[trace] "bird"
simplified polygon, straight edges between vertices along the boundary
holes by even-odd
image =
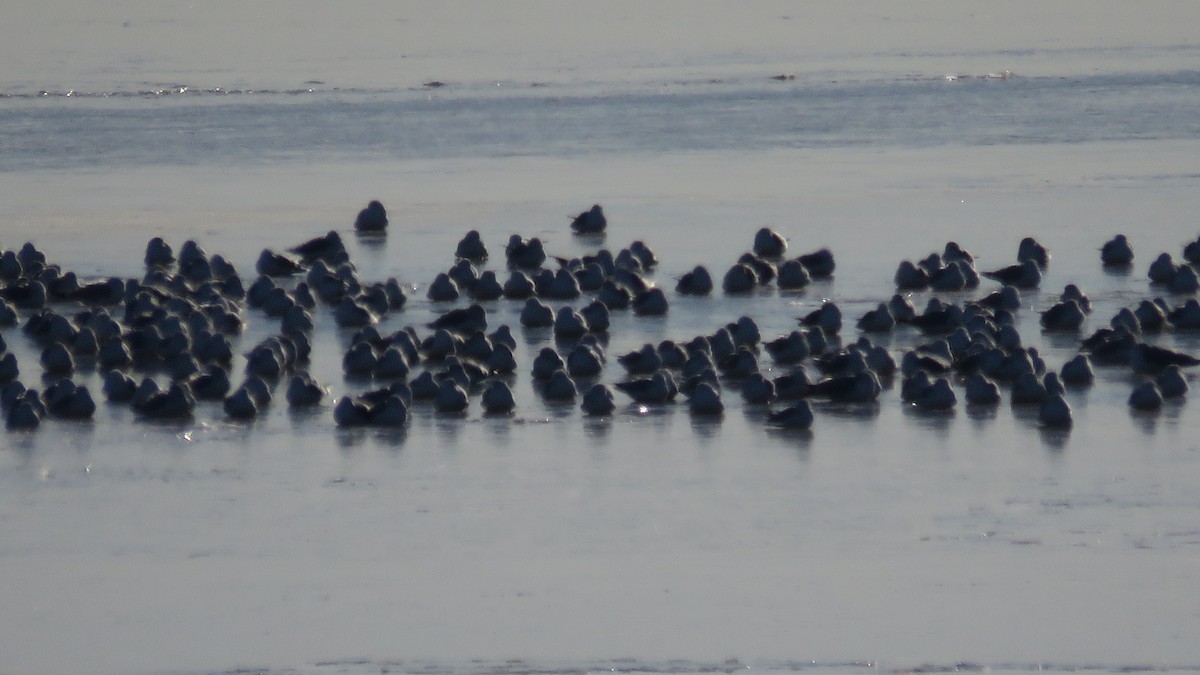
[[[603,370],[604,360],[601,354],[595,348],[583,343],[574,345],[564,360],[569,374],[573,377],[589,378],[599,376]]]
[[[571,272],[565,269],[560,269],[553,273],[549,273],[549,282],[544,290],[539,290],[539,295],[550,299],[567,300],[578,298],[581,293],[579,282]]]
[[[339,264],[348,258],[344,244],[339,234],[332,230],[325,235],[308,240],[288,249],[289,252],[297,254],[305,265],[311,265],[319,259],[331,265]]]
[[[1078,331],[1086,318],[1086,314],[1078,302],[1074,299],[1070,299],[1056,304],[1041,313],[1040,321],[1043,328],[1048,331],[1062,331],[1071,332]]]
[[[776,395],[774,382],[769,378],[761,373],[753,373],[742,382],[741,395],[747,404],[756,405],[767,404],[774,400]]]
[[[1193,298],[1188,298],[1187,302],[1177,306],[1166,314],[1166,317],[1177,330],[1200,330],[1200,301]]]
[[[804,334],[797,330],[793,330],[788,334],[763,343],[764,348],[776,364],[787,365],[798,363],[807,358],[810,354],[808,341]]]
[[[638,350],[626,353],[617,357],[618,363],[631,375],[647,375],[653,373],[663,366],[663,361],[654,345],[647,343]]]
[[[187,385],[173,381],[167,391],[158,391],[156,387],[139,405],[137,398],[134,399],[134,410],[143,417],[149,419],[188,419],[192,417],[195,406],[195,399]]]
[[[1100,258],[1103,265],[1107,267],[1126,267],[1132,264],[1134,257],[1134,253],[1132,248],[1124,234],[1117,234],[1114,238],[1106,242],[1100,249]]]
[[[876,400],[883,389],[877,375],[870,370],[851,375],[828,378],[812,384],[809,388],[809,397],[827,398],[834,402],[845,403],[868,403]]]
[[[1030,259],[1022,261],[1017,264],[995,270],[982,272],[982,276],[998,281],[1006,285],[1010,285],[1020,289],[1031,289],[1039,287],[1042,277],[1042,269],[1035,260]]]
[[[1088,297],[1077,284],[1072,283],[1066,285],[1060,297],[1060,301],[1075,300],[1086,314],[1092,312],[1092,304]]]
[[[1171,365],[1182,367],[1192,367],[1200,364],[1200,359],[1183,352],[1175,351],[1164,347],[1138,342],[1132,346],[1129,355],[1129,362],[1134,371],[1149,374],[1158,374]]]
[[[484,390],[481,396],[481,405],[486,414],[504,414],[512,412],[516,405],[514,396],[510,387],[501,380],[492,380]]]
[[[541,392],[543,397],[548,401],[563,402],[575,401],[577,394],[577,389],[569,374],[560,367],[553,372],[543,385]]]
[[[802,289],[808,286],[812,280],[812,276],[806,268],[797,260],[793,259],[784,262],[777,270],[777,284],[780,289],[785,290],[795,290]]]
[[[787,249],[787,240],[777,232],[767,227],[762,227],[756,233],[753,242],[752,250],[755,255],[765,258],[779,258],[783,256]]]
[[[650,377],[614,383],[615,387],[639,403],[665,403],[674,399],[678,392],[677,385],[669,372],[660,369]]]
[[[1200,274],[1190,265],[1184,264],[1179,266],[1174,276],[1168,284],[1170,291],[1177,294],[1194,294],[1200,290]]]
[[[536,293],[536,288],[533,282],[527,274],[520,270],[513,270],[508,278],[503,285],[502,290],[504,297],[510,299],[525,299],[533,297]]]
[[[787,429],[808,430],[815,419],[810,404],[803,400],[793,405],[772,413],[768,417],[768,424],[772,426]]]
[[[71,293],[69,299],[75,300],[85,304],[94,305],[116,305],[123,301],[125,294],[125,283],[121,278],[111,277],[105,280],[81,285]]]
[[[738,262],[747,266],[753,270],[756,278],[756,282],[760,285],[766,285],[772,282],[777,275],[777,268],[772,262],[763,257],[748,252],[739,257]]]
[[[582,398],[581,409],[587,416],[601,416],[610,415],[615,408],[613,394],[606,384],[598,383],[593,385],[587,390]]]
[[[981,373],[976,372],[968,378],[965,389],[966,400],[969,405],[980,406],[992,406],[1000,403],[1001,397],[999,386],[994,382]]]
[[[386,210],[382,203],[376,200],[371,200],[368,205],[357,214],[354,225],[355,230],[359,232],[383,232],[387,229],[389,222]]]
[[[437,411],[443,413],[460,413],[466,410],[469,404],[469,400],[466,391],[452,379],[445,379],[440,382],[438,390],[434,398],[434,406]]]
[[[718,388],[708,382],[701,382],[692,393],[688,400],[689,409],[693,414],[702,415],[721,415],[724,411],[724,406]]]
[[[727,294],[741,294],[748,293],[754,289],[758,282],[758,277],[754,270],[744,263],[740,262],[733,265],[726,273],[723,279],[722,286],[723,291]]]
[[[56,418],[83,420],[91,419],[96,410],[96,406],[86,385],[76,385],[71,379],[63,378],[46,388],[42,395],[48,414]]]
[[[1128,403],[1130,407],[1136,410],[1147,411],[1154,411],[1160,409],[1164,402],[1164,398],[1156,383],[1147,381],[1137,385],[1132,391],[1128,399]]]
[[[885,333],[890,331],[896,326],[896,321],[889,308],[887,303],[880,302],[875,309],[869,310],[858,319],[857,325],[861,331],[872,333]]]
[[[447,311],[428,324],[428,327],[436,329],[445,329],[461,336],[468,336],[477,331],[485,331],[487,327],[487,313],[485,308],[478,304],[473,304],[465,308],[458,308]]]
[[[1152,284],[1170,285],[1177,275],[1179,268],[1174,262],[1170,254],[1163,252],[1150,265],[1148,271],[1148,278]]]
[[[950,241],[945,244],[942,255],[943,260],[948,264],[952,262],[963,262],[969,265],[974,265],[975,256],[971,252],[963,248],[960,244],[955,241]]]
[[[932,290],[942,292],[951,292],[963,290],[971,286],[973,279],[977,282],[975,275],[969,275],[966,270],[970,268],[964,263],[955,261],[937,270],[929,277],[929,285]]]
[[[304,269],[302,264],[284,255],[276,253],[268,249],[263,249],[256,263],[256,272],[266,277],[285,277],[295,275]]]
[[[1048,267],[1050,256],[1049,250],[1032,237],[1025,237],[1019,243],[1017,257],[1018,262],[1030,261],[1036,264],[1040,270],[1045,271]]]
[[[665,294],[660,288],[654,287],[634,295],[631,304],[632,308],[636,316],[661,316],[666,314],[668,310],[668,302]]]
[[[583,319],[589,331],[595,334],[602,334],[607,332],[610,326],[610,320],[611,316],[608,307],[598,300],[595,300],[590,303],[579,310],[579,313]]]
[[[1180,398],[1186,395],[1190,388],[1189,384],[1181,369],[1178,365],[1170,365],[1157,375],[1155,382],[1164,398]]]
[[[935,380],[926,388],[917,394],[913,402],[919,409],[933,411],[953,409],[957,402],[957,397],[946,378],[939,378]]]
[[[581,213],[573,218],[570,226],[573,231],[578,234],[595,234],[604,232],[607,225],[607,221],[602,208],[600,204],[594,204],[590,209]]]
[[[1069,428],[1072,424],[1072,410],[1062,394],[1052,394],[1039,406],[1038,419],[1044,426],[1052,428]]]
[[[508,266],[523,269],[539,269],[546,260],[543,244],[539,238],[534,237],[527,240],[516,234],[512,234],[505,249]]]
[[[820,328],[827,335],[838,335],[842,326],[842,314],[836,303],[832,301],[826,301],[817,309],[798,319],[801,325]]]
[[[827,278],[832,276],[836,266],[833,254],[828,248],[823,248],[807,254],[800,255],[797,259],[808,271],[812,278],[817,279]]]
[[[706,268],[702,265],[696,265],[692,270],[682,275],[679,279],[676,286],[676,292],[682,295],[688,295],[705,296],[710,294],[713,289],[713,282],[711,276]]]
[[[286,395],[289,406],[294,408],[318,405],[327,393],[308,372],[296,372],[290,379]]]
[[[535,298],[531,297],[527,299],[525,304],[519,315],[519,320],[522,326],[533,328],[551,327],[554,323],[554,310]]]
[[[1095,378],[1095,374],[1090,360],[1086,354],[1078,354],[1063,365],[1060,371],[1060,377],[1063,383],[1072,386],[1087,386],[1092,384]]]
[[[930,284],[930,276],[928,271],[923,267],[915,264],[908,260],[904,260],[899,265],[894,275],[893,280],[895,285],[898,290],[918,290],[925,289]]]
[[[460,294],[459,287],[456,281],[447,273],[443,272],[437,274],[433,282],[429,285],[426,295],[429,300],[436,302],[452,302],[458,299]]]
[[[455,253],[455,257],[468,260],[475,262],[481,262],[487,260],[488,256],[488,251],[482,240],[480,233],[476,230],[469,230],[463,238],[457,245]]]

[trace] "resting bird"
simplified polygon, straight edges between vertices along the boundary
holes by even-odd
[[[601,206],[599,204],[595,204],[587,211],[581,213],[573,218],[571,225],[572,230],[579,234],[583,234],[602,233],[606,228],[607,222]]]
[[[677,385],[669,372],[660,370],[652,375],[651,377],[616,383],[615,387],[629,396],[637,403],[664,403],[673,400],[678,392]]]
[[[1047,248],[1031,237],[1025,237],[1019,244],[1017,258],[1018,262],[1032,261],[1043,271],[1047,269],[1050,258],[1050,254]]]
[[[485,331],[487,326],[486,310],[480,305],[474,304],[466,308],[460,308],[449,310],[430,323],[429,327],[437,329],[443,328],[453,332],[468,336],[476,331]]]
[[[323,260],[332,265],[340,264],[344,258],[346,250],[339,234],[335,231],[330,230],[326,235],[309,240],[287,250],[300,256],[302,260],[308,266],[318,260]]]
[[[269,249],[264,249],[257,260],[256,269],[261,275],[269,277],[281,277],[293,275],[303,270],[303,266],[295,260],[273,252]]]
[[[1136,343],[1130,351],[1130,364],[1136,372],[1156,374],[1165,370],[1168,366],[1175,365],[1181,367],[1188,367],[1200,365],[1200,359],[1185,353],[1143,343]]]
[[[868,403],[876,400],[881,392],[882,388],[878,378],[873,372],[867,371],[848,376],[828,378],[813,384],[809,387],[809,397],[827,398],[832,401],[846,403]]]
[[[373,200],[363,209],[357,215],[354,226],[356,231],[363,232],[381,232],[385,231],[389,223],[386,210],[382,204],[378,201]]]
[[[1127,266],[1131,264],[1134,258],[1134,254],[1132,248],[1124,234],[1118,234],[1111,240],[1105,243],[1100,250],[1100,257],[1103,265],[1112,267]]]
[[[1040,321],[1043,328],[1049,331],[1076,331],[1081,327],[1086,317],[1086,313],[1075,299],[1068,299],[1053,306],[1042,312]]]
[[[1030,289],[1037,288],[1040,284],[1042,276],[1041,269],[1037,262],[1031,259],[1027,259],[1017,264],[991,271],[983,272],[983,276],[1020,289]]]

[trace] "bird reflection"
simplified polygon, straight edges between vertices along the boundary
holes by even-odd
[[[902,410],[905,417],[913,422],[923,429],[945,435],[956,417],[953,409],[945,410],[931,410],[923,409],[915,405],[905,405]]]

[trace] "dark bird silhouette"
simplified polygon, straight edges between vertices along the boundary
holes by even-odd
[[[606,229],[607,221],[600,204],[594,204],[589,211],[585,211],[574,217],[570,226],[572,230],[579,234],[588,234],[601,233]]]
[[[386,210],[382,204],[378,201],[373,200],[363,209],[357,215],[354,226],[356,231],[363,232],[381,232],[386,231],[389,223]]]

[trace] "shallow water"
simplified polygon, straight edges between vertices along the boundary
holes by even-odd
[[[1134,380],[1122,370],[1102,370],[1095,388],[1069,393],[1076,423],[1069,432],[1044,431],[1024,409],[916,414],[889,388],[871,408],[819,405],[811,433],[775,433],[727,387],[722,419],[693,418],[683,404],[642,410],[624,400],[613,419],[586,420],[575,407],[543,404],[528,380],[528,363],[551,335],[520,329],[514,418],[444,417],[418,405],[403,431],[337,430],[329,410],[294,416],[279,402],[253,424],[233,424],[209,403],[190,425],[145,424],[124,408],[101,404],[92,424],[46,423],[35,435],[0,434],[0,671],[10,672],[207,672],[246,668],[285,672],[641,672],[937,670],[1200,670],[1195,644],[1200,448],[1193,404],[1168,405],[1159,415],[1130,414],[1125,401]],[[831,297],[851,321],[891,293],[894,267],[957,240],[980,256],[981,270],[1009,264],[1023,235],[1037,236],[1054,254],[1042,291],[1025,294],[1019,329],[1055,369],[1075,352],[1074,341],[1040,334],[1036,315],[1074,281],[1096,304],[1087,331],[1154,291],[1144,277],[1150,259],[1195,238],[1200,204],[1194,36],[1184,34],[1187,3],[1077,13],[1065,2],[1032,23],[1030,4],[981,22],[950,4],[921,5],[896,33],[873,7],[830,12],[827,32],[780,3],[741,13],[710,4],[670,26],[711,40],[658,42],[653,25],[676,7],[628,5],[547,19],[548,5],[505,3],[506,17],[421,6],[398,70],[377,40],[353,56],[334,58],[350,25],[380,36],[379,7],[280,23],[238,13],[224,50],[207,39],[228,4],[194,16],[131,3],[115,16],[27,16],[45,60],[3,53],[21,68],[0,81],[0,247],[34,241],[54,261],[85,276],[138,276],[146,239],[159,234],[176,246],[191,237],[249,274],[258,253],[339,229],[364,279],[398,278],[411,288],[409,305],[379,327],[422,326],[446,308],[423,297],[466,229],[479,229],[495,258],[510,233],[543,237],[552,253],[569,256],[644,239],[662,261],[653,279],[665,288],[697,262],[722,272],[767,224],[788,235],[794,253],[830,246],[839,264],[834,278],[792,295],[769,289],[744,298],[671,298],[671,312],[661,320],[614,313],[609,357],[664,338],[687,339],[749,314],[769,337],[791,330],[797,317]],[[340,355],[350,336],[318,311],[312,372],[337,395],[366,388],[341,376]],[[394,225],[384,241],[352,237],[352,214],[372,197],[387,204]],[[1139,257],[1128,277],[1103,272],[1096,249],[1116,232],[1127,232]],[[599,200],[611,222],[604,239],[570,236],[567,218]],[[324,34],[305,59],[251,48],[256,30],[265,44]],[[150,30],[144,42],[103,40],[157,23],[183,28],[176,55]],[[12,328],[3,334],[27,373],[36,373],[34,347]],[[517,325],[518,303],[488,303],[490,325]],[[242,352],[278,325],[251,311]],[[561,43],[584,23],[619,40]],[[896,354],[924,339],[903,329],[883,341]],[[1158,342],[1197,354],[1197,336],[1165,333]],[[532,11],[561,31],[520,29]],[[70,48],[58,38],[61,26],[85,25]],[[498,25],[492,46],[461,47]],[[173,83],[200,93],[145,94]],[[78,66],[70,50],[103,57]],[[1009,72],[1010,78],[944,77]],[[98,374],[77,377],[99,392]],[[611,362],[602,381],[621,379]]]

